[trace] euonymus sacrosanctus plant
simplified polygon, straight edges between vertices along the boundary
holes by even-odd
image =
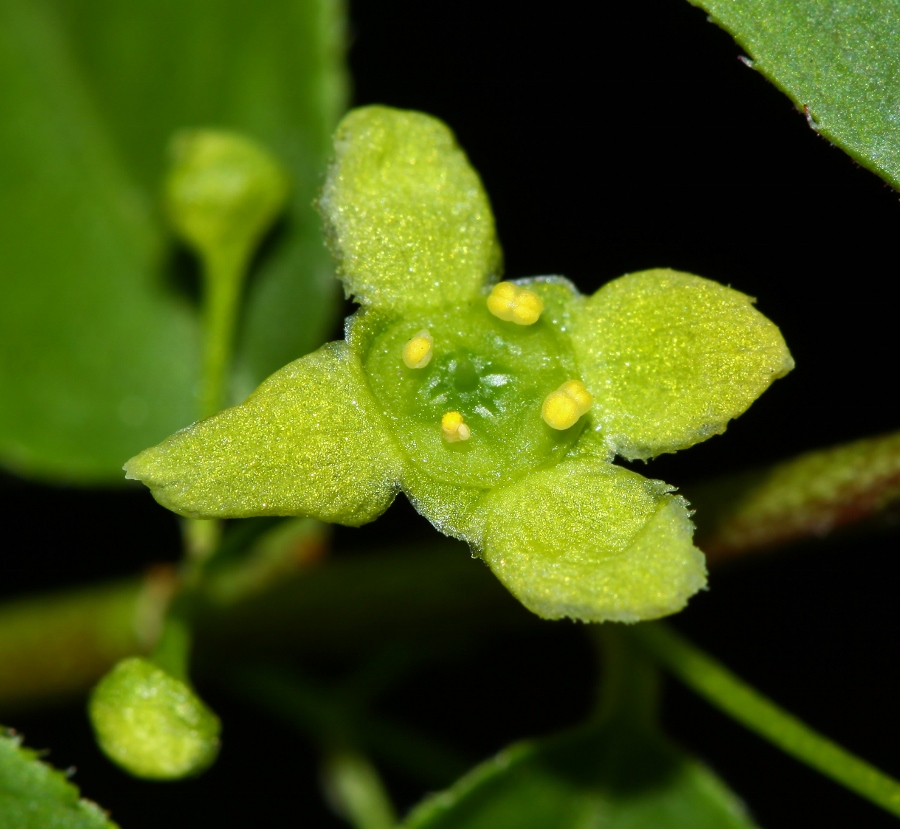
[[[351,111],[337,128],[334,156],[319,203],[344,290],[362,306],[347,322],[345,341],[333,342],[275,372],[243,403],[190,426],[126,463],[127,476],[145,482],[161,504],[189,518],[301,515],[354,526],[376,519],[400,491],[442,532],[465,540],[524,605],[545,618],[632,622],[674,614],[707,582],[703,555],[693,544],[689,505],[668,486],[612,463],[615,456],[644,460],[691,446],[719,433],[794,364],[779,331],[743,293],[691,274],[661,268],[622,276],[586,297],[560,276],[499,282],[501,257],[489,203],[478,176],[444,124],[424,114],[376,106]]]

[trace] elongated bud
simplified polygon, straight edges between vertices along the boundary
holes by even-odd
[[[120,661],[95,687],[89,702],[89,715],[100,747],[109,758],[131,774],[147,779],[172,780],[194,775],[204,770],[215,760],[219,746],[220,721],[184,682],[176,679],[148,660],[135,657]]]
[[[170,144],[173,162],[165,184],[165,207],[174,229],[186,242],[204,257],[214,257],[223,249],[248,255],[284,207],[288,193],[287,175],[275,159],[257,143],[237,134],[205,130],[179,132]]]

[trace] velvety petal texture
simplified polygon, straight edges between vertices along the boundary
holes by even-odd
[[[481,500],[490,490],[486,488],[479,488],[447,483],[432,476],[414,464],[409,464],[404,471],[401,488],[415,509],[431,523],[441,533],[467,542],[475,549],[480,549],[483,519],[483,511],[480,505]]]
[[[535,277],[493,287],[500,261],[491,211],[480,181],[446,125],[422,113],[373,106],[351,111],[341,123],[320,205],[345,289],[364,306],[347,321],[346,342],[330,344],[274,374],[242,405],[194,425],[128,462],[128,475],[146,482],[162,505],[193,518],[296,514],[355,526],[378,517],[401,487],[417,510],[443,532],[466,541],[525,606],[544,618],[632,622],[675,614],[707,582],[703,554],[694,547],[687,503],[665,484],[611,464],[614,455],[644,459],[690,446],[720,432],[794,363],[776,326],[754,309],[752,298],[706,279],[666,269],[625,275],[586,298],[562,276]]]
[[[269,515],[302,515],[355,527],[374,519],[388,507],[397,492],[403,461],[363,379],[359,362],[344,342],[336,342],[292,363],[268,378],[247,401],[179,432],[126,463],[127,477],[143,481],[162,505],[182,515],[197,518],[230,518]]]
[[[483,557],[501,581],[528,609],[545,618],[569,617],[585,621],[609,621],[632,622],[661,617],[681,610],[691,596],[706,585],[705,557],[692,544],[693,527],[683,499],[670,494],[671,487],[622,468],[593,459],[576,458],[530,475],[511,486],[492,491],[483,501],[486,512]]]
[[[608,283],[581,305],[571,332],[584,382],[595,398],[592,414],[593,425],[617,453],[629,459],[648,459],[659,454],[687,448],[725,430],[728,421],[742,414],[773,380],[785,375],[795,366],[778,328],[753,307],[753,298],[702,277],[667,269],[658,269],[627,275]]]
[[[383,311],[397,311],[460,302],[476,294],[482,285],[500,272],[500,256],[490,204],[478,176],[447,126],[424,113],[373,106],[353,110],[343,119],[335,136],[335,155],[319,203],[326,222],[327,237],[347,292],[363,305],[374,305]]]

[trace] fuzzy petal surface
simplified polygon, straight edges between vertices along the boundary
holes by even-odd
[[[753,307],[753,298],[702,277],[667,269],[657,269],[627,275],[608,283],[579,306],[572,337],[583,380],[595,398],[592,414],[593,427],[617,453],[629,459],[645,459],[686,448],[724,431],[729,421],[743,413],[774,380],[787,374],[795,365],[778,328]]]
[[[371,106],[353,110],[341,121],[335,136],[335,155],[319,202],[326,224],[326,234],[347,293],[363,305],[372,305],[387,313],[461,302],[477,293],[481,286],[499,273],[501,258],[489,201],[478,176],[446,124],[423,113]]]
[[[355,527],[375,519],[392,503],[404,462],[364,381],[360,364],[345,342],[335,342],[289,364],[266,380],[244,403],[191,426],[131,459],[125,466],[127,477],[144,481],[160,504],[182,515],[195,518],[232,518],[267,515],[302,515]]]
[[[707,584],[703,554],[692,544],[693,527],[683,498],[671,495],[671,487],[622,468],[591,458],[572,458],[554,467],[530,474],[514,485],[493,491],[482,502],[486,511],[483,556],[498,578],[528,609],[547,619],[567,617],[589,622],[615,621],[632,622],[662,617],[680,611],[691,596]]]

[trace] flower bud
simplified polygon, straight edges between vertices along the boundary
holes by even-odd
[[[147,779],[172,780],[196,774],[208,767],[216,757],[219,746],[220,721],[186,684],[167,673],[148,660],[141,658],[129,658],[120,662],[101,680],[92,693],[89,704],[89,715],[100,747],[109,758],[133,775]]]
[[[185,241],[204,257],[214,256],[223,249],[238,250],[241,254],[248,255],[285,205],[288,193],[287,176],[275,159],[255,142],[237,134],[205,130],[196,130],[177,133],[171,144],[173,163],[165,184],[165,206],[174,229]]]

